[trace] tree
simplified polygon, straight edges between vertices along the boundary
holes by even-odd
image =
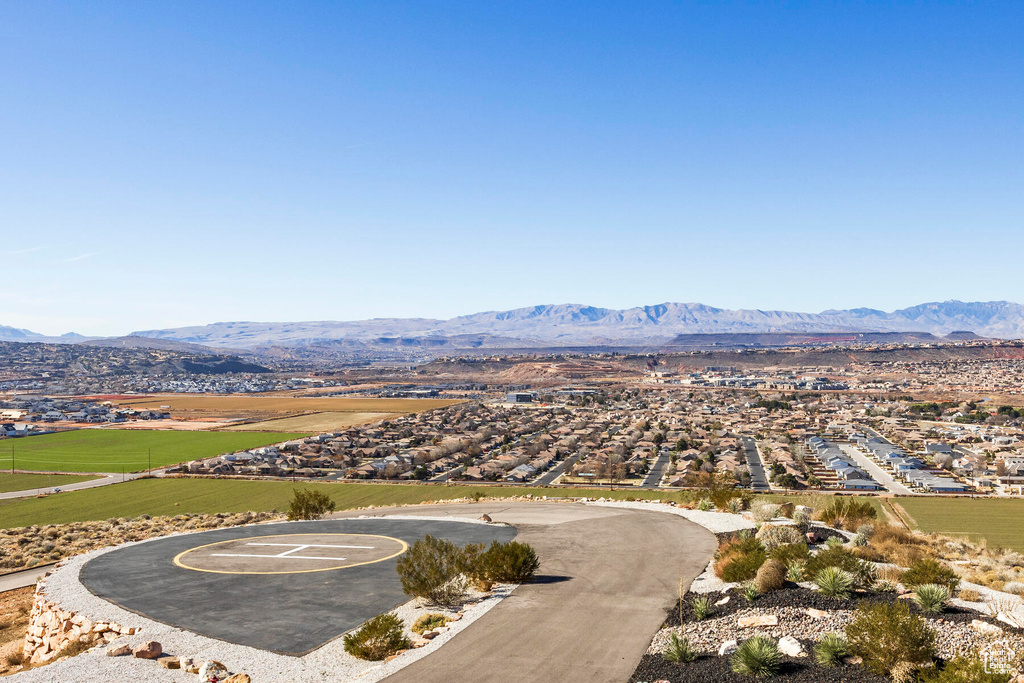
[[[335,502],[324,492],[312,489],[294,489],[292,499],[289,505],[288,516],[289,521],[304,520],[318,520],[335,510]]]

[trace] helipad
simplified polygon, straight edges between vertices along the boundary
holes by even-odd
[[[396,557],[408,549],[408,544],[402,540],[386,536],[362,534],[289,534],[221,541],[195,547],[178,554],[174,559],[174,565],[195,571],[226,574],[291,574],[330,571],[380,562]]]
[[[373,617],[407,602],[396,569],[397,558],[414,542],[428,534],[461,544],[511,540],[517,533],[513,527],[427,519],[352,518],[305,522],[294,522],[225,529],[169,537],[127,546],[96,557],[82,567],[79,579],[95,595],[154,620],[214,638],[284,654],[298,655],[311,651]]]

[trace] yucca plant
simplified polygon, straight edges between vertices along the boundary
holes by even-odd
[[[713,603],[709,595],[702,595],[697,597],[692,601],[691,606],[692,613],[694,620],[699,621],[703,620],[709,615],[713,608]]]
[[[693,662],[697,656],[697,652],[690,644],[688,638],[682,637],[678,634],[674,632],[669,635],[669,641],[663,654],[663,658],[667,661],[678,664]]]
[[[748,582],[742,586],[741,593],[748,602],[752,602],[760,596],[760,592],[755,582]]]
[[[942,612],[946,602],[950,599],[951,595],[948,587],[937,584],[923,584],[916,588],[913,600],[923,612],[931,614],[937,614]]]
[[[854,582],[853,576],[848,572],[837,567],[826,567],[818,572],[815,577],[814,581],[824,596],[833,599],[843,599],[848,598]]]
[[[732,671],[738,674],[759,677],[769,677],[777,674],[781,661],[781,654],[774,639],[766,636],[756,636],[743,642],[732,655],[730,661]]]
[[[701,511],[710,511],[714,509],[714,504],[711,500],[707,498],[703,498],[698,501],[697,505],[697,509]]]
[[[844,541],[840,537],[836,536],[830,536],[825,542],[824,547],[827,549],[844,546]]]
[[[787,568],[786,579],[792,582],[797,583],[804,581],[806,574],[806,563],[802,561],[792,561]]]
[[[734,498],[729,501],[727,507],[729,512],[735,514],[739,514],[743,509],[743,502],[738,498]]]
[[[885,580],[877,580],[872,586],[873,590],[879,593],[896,593],[898,590],[898,586],[893,582]]]
[[[848,644],[844,636],[838,633],[827,633],[822,638],[814,647],[814,656],[817,662],[823,666],[830,667],[838,665],[844,657],[849,654]]]

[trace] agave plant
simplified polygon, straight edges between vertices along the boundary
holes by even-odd
[[[829,598],[836,599],[843,599],[848,598],[854,583],[854,578],[849,572],[837,567],[826,567],[819,571],[814,580],[822,594]]]
[[[730,660],[732,671],[739,674],[757,677],[769,677],[777,674],[781,661],[781,654],[774,639],[764,636],[756,636],[743,642],[733,654]]]
[[[931,614],[942,613],[946,602],[950,599],[951,595],[948,587],[937,584],[923,584],[916,588],[913,600],[923,612]]]

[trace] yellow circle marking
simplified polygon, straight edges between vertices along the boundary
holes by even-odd
[[[406,552],[409,547],[408,543],[400,539],[381,535],[363,534],[309,533],[307,534],[287,534],[263,536],[246,537],[211,543],[185,550],[174,557],[173,562],[176,566],[186,569],[206,573],[248,575],[268,575],[310,573],[336,570],[378,563],[394,558]],[[400,544],[401,549],[397,552],[382,558],[366,561],[315,569],[280,571],[236,571],[218,570],[195,567],[185,564],[182,558],[190,553],[214,546],[249,540],[296,537],[294,536],[342,536],[386,539]],[[275,559],[271,556],[266,559]]]

